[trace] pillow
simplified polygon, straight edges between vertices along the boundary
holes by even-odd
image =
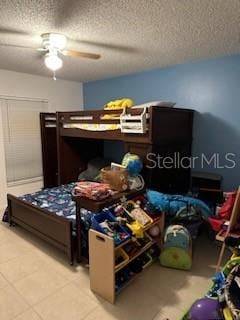
[[[141,108],[153,106],[169,107],[173,107],[176,103],[175,102],[163,101],[149,101],[151,102],[147,102],[143,104],[133,106],[132,109],[137,108]]]

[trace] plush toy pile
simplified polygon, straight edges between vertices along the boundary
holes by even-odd
[[[134,105],[134,101],[130,98],[121,98],[123,99],[118,99],[113,101],[109,101],[108,103],[104,105],[104,110],[117,110],[126,108],[130,108]]]

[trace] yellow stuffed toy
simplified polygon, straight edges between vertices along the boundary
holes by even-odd
[[[130,108],[135,104],[133,100],[129,98],[122,98],[124,99],[120,99],[108,102],[104,107],[104,110],[120,110],[126,108]]]

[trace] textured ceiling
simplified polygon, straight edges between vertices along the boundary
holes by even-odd
[[[102,54],[102,58],[97,61],[64,57],[64,66],[56,75],[60,78],[81,81],[87,81],[106,78],[118,75],[180,63],[193,60],[232,54],[240,52],[240,0],[234,0],[14,0],[0,0],[0,43],[19,44],[38,46],[41,42],[39,35],[45,32],[60,32],[75,40],[68,43],[69,48]],[[51,76],[50,72],[45,68],[41,53],[28,49],[0,46],[0,68],[47,76]]]

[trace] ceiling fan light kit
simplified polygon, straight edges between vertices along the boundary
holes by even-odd
[[[59,51],[65,48],[67,41],[66,37],[64,35],[55,33],[45,33],[41,35],[42,39],[42,41],[43,47],[47,49],[52,47],[58,49]]]
[[[41,33],[42,43],[42,47],[38,48],[23,45],[1,44],[0,42],[0,46],[6,46],[20,48],[32,49],[36,50],[40,52],[44,52],[44,60],[45,66],[53,72],[53,79],[56,80],[55,72],[63,67],[63,61],[60,56],[65,56],[77,58],[98,59],[101,57],[99,54],[83,52],[72,50],[65,49],[67,42],[67,38],[65,35],[57,33]]]
[[[45,54],[44,61],[47,68],[53,71],[56,71],[63,67],[63,62],[61,58],[56,54],[50,52]]]

